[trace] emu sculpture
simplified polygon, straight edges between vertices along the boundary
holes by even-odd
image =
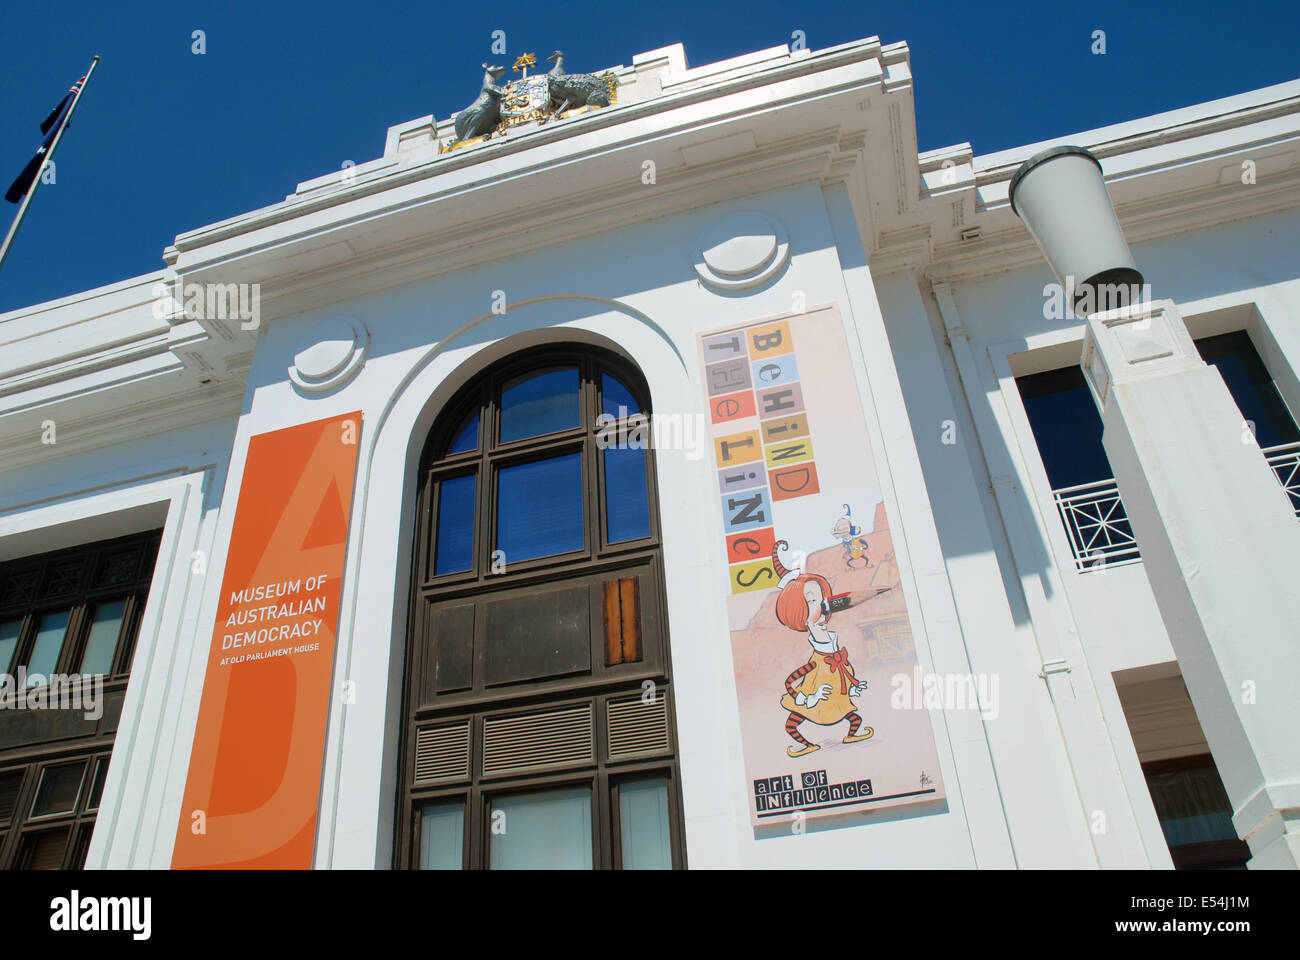
[[[594,106],[610,106],[610,92],[603,79],[589,74],[566,74],[564,66],[564,53],[558,50],[546,58],[555,65],[547,75],[552,117],[558,116],[571,107]]]

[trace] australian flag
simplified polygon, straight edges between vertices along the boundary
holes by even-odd
[[[53,142],[66,122],[71,105],[86,78],[82,77],[71,88],[62,100],[41,124],[41,132],[45,135],[45,139],[33,157],[5,193],[5,200],[11,203],[19,203],[27,193],[42,170]]]

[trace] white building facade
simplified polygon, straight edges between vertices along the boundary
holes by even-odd
[[[1286,583],[1300,547],[1300,439],[1283,414],[1300,405],[1300,81],[978,158],[966,144],[918,154],[908,46],[870,39],[819,51],[773,49],[693,68],[678,44],[613,69],[615,102],[454,147],[453,121],[426,117],[389,129],[383,157],[302,184],[281,203],[178,236],[159,272],[0,316],[0,656],[9,668],[103,675],[103,717],[62,726],[11,704],[0,715],[0,855],[5,865],[140,868],[273,864],[337,868],[545,865],[720,867],[1295,867],[1300,860],[1300,756],[1294,744],[1299,625],[1283,611],[1197,600],[1200,580],[1177,549],[1145,549],[1153,524],[1198,530],[1192,514],[1262,518],[1269,542],[1223,533],[1203,571],[1228,595]],[[1081,366],[1088,325],[1053,301],[1051,272],[1007,199],[1019,163],[1057,142],[1086,146],[1100,159],[1119,220],[1148,282],[1241,403],[1234,467],[1212,460],[1176,477],[1182,500],[1125,484],[1148,447],[1119,462],[1131,415],[1099,413]],[[808,653],[799,637],[755,632],[754,644],[789,642],[780,664],[749,658],[747,632],[769,615],[790,627],[776,590],[740,591],[722,441],[718,418],[709,344],[748,330],[751,362],[775,323],[801,345],[797,355],[828,528],[837,523],[841,488],[864,491],[833,545],[846,590],[872,585],[871,618],[831,615],[866,692],[851,695],[875,741],[842,712],[798,759],[808,696],[787,675]],[[335,420],[356,426],[338,487],[343,528],[322,618],[333,656],[279,706],[214,685],[215,645],[232,632],[232,557],[278,518],[252,506],[296,427]],[[612,461],[596,453],[592,417],[624,396],[657,426],[627,538],[616,536]],[[575,419],[534,450],[528,427],[507,435],[513,393],[538,372],[575,369]],[[544,499],[557,474],[520,475],[527,518],[511,513],[506,470],[579,456],[583,508]],[[769,779],[824,768],[839,792],[765,806]],[[815,522],[775,495],[775,533],[755,547],[755,563]],[[583,534],[557,567],[527,543],[566,536],[559,515],[572,507]],[[1184,583],[1210,653],[1194,656],[1172,599]],[[834,559],[810,540],[804,562],[781,550],[773,574],[815,572]],[[1237,467],[1263,485],[1231,504],[1196,499],[1222,493]],[[252,772],[305,757],[300,771],[259,791]],[[267,843],[223,846],[222,817]],[[924,753],[915,791],[886,785]],[[1196,387],[1175,385],[1164,403],[1196,409]],[[556,412],[542,384],[524,419]],[[135,549],[132,574],[112,578],[106,565]],[[477,476],[461,511],[451,482]],[[502,548],[511,522],[524,563]],[[563,855],[544,838],[569,830]]]

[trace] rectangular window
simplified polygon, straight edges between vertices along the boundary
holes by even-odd
[[[1203,359],[1219,371],[1243,418],[1242,429],[1254,436],[1274,474],[1288,496],[1295,514],[1300,517],[1300,431],[1286,403],[1245,330],[1194,341]]]
[[[47,766],[43,769],[31,813],[32,818],[62,815],[74,812],[81,796],[81,789],[88,761],[81,760],[77,762]]]
[[[429,870],[460,870],[463,865],[464,831],[464,802],[459,800],[451,803],[435,803],[424,807],[420,814],[420,847],[419,868]]]
[[[1231,333],[1199,339],[1194,343],[1203,360],[1218,370],[1259,446],[1266,448],[1300,441],[1300,430],[1246,331],[1236,331]]]
[[[1080,571],[1135,561],[1141,556],[1102,441],[1103,423],[1080,367],[1074,366],[1017,378],[1017,383],[1034,438],[1052,489],[1054,502],[1067,534],[1076,567]]]
[[[420,463],[415,569],[422,573],[412,593],[406,661],[407,691],[394,864],[405,869],[601,869],[684,865],[671,691],[648,389],[631,364],[609,352],[559,346],[524,352],[484,371],[452,398],[428,437]]]
[[[96,604],[91,620],[89,634],[78,672],[91,675],[111,674],[126,611],[127,600],[122,599],[111,602]]]
[[[590,787],[582,786],[504,795],[492,799],[490,810],[490,867],[496,869],[591,869],[593,865],[592,802]]]
[[[476,475],[469,474],[442,480],[437,485],[438,506],[437,515],[437,541],[435,553],[435,575],[467,571],[472,568],[475,509]]]
[[[1211,756],[1202,755],[1144,763],[1142,769],[1176,869],[1245,869],[1250,853],[1247,844],[1238,838],[1232,823],[1232,807]]]
[[[646,474],[646,459],[644,450],[635,448],[609,448],[603,451],[603,459],[606,501],[606,538],[609,544],[644,538],[650,535]]]
[[[672,868],[672,854],[668,781],[663,776],[654,779],[625,781],[616,787],[618,801],[621,865],[624,870],[663,870]]]
[[[17,648],[18,639],[22,626],[21,618],[0,622],[0,672],[10,672],[10,665]]]
[[[498,524],[496,547],[502,553],[506,564],[579,550],[584,546],[582,454],[576,452],[556,457],[501,467],[498,473]]]
[[[0,804],[0,869],[80,869],[84,864],[105,782],[117,725],[115,704],[120,704],[129,680],[130,662],[155,563],[161,531],[154,531],[72,549],[0,563],[0,673],[26,669],[28,688],[50,683],[53,676],[83,674],[102,676],[98,711],[81,697],[94,686],[77,684],[78,698],[73,702],[50,697],[40,723],[31,723],[30,710],[0,712]],[[73,689],[65,678],[58,689]]]
[[[34,643],[27,664],[28,686],[38,685],[47,681],[50,674],[55,671],[63,645],[71,611],[63,610],[45,615],[40,619]]]

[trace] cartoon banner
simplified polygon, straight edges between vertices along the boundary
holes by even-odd
[[[357,412],[252,437],[238,499],[172,863],[174,868],[309,868],[312,862],[343,567],[361,417]]]
[[[915,674],[917,662],[889,526],[839,312],[832,306],[701,334],[699,340],[724,536],[718,550],[729,567],[728,611],[753,826],[933,800],[944,795],[928,711],[920,707],[891,708],[891,677]]]

